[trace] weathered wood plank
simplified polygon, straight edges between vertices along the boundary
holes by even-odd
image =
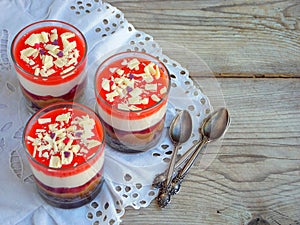
[[[234,76],[245,75],[248,77],[254,74],[259,77],[265,76],[270,77],[280,74],[286,77],[299,76],[300,72],[300,2],[296,0],[261,1],[257,0],[251,1],[243,0],[221,1],[216,0],[208,1],[202,1],[192,0],[184,1],[134,0],[126,1],[110,0],[109,2],[123,11],[126,17],[136,28],[145,32],[151,35],[157,40],[163,40],[178,44],[192,50],[206,61],[212,70],[217,74],[234,74]]]
[[[230,128],[226,134],[218,156],[206,171],[199,173],[197,169],[201,163],[201,159],[187,177],[179,194],[173,198],[169,208],[161,210],[156,207],[155,202],[145,209],[137,210],[127,209],[123,224],[135,224],[144,225],[171,224],[175,225],[190,224],[224,224],[229,225],[246,224],[252,218],[261,216],[272,224],[293,225],[300,224],[300,153],[299,149],[300,145],[300,83],[298,79],[239,79],[229,78],[227,79],[219,79],[232,120]]]

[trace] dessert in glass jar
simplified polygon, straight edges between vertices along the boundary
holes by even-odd
[[[112,56],[104,61],[99,67],[96,73],[95,80],[96,110],[102,121],[106,134],[106,142],[113,148],[125,152],[140,152],[145,151],[156,145],[160,138],[163,130],[170,86],[170,78],[168,70],[160,60],[148,54],[139,52],[123,52]]]
[[[11,54],[22,92],[25,97],[27,107],[33,112],[55,102],[61,102],[78,101],[82,95],[87,82],[86,70],[85,72],[87,57],[87,44],[84,36],[77,28],[65,22],[53,20],[44,20],[29,25],[22,29],[15,37],[11,46]]]
[[[55,103],[40,110],[31,117],[24,130],[23,142],[36,185],[39,193],[46,202],[56,207],[65,208],[73,208],[81,206],[93,200],[100,191],[103,181],[104,149],[104,133],[102,124],[98,116],[90,109],[78,103]]]

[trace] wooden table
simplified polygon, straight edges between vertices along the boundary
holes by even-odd
[[[300,0],[275,1],[219,0],[202,1],[198,0],[173,1],[169,0],[130,0],[126,1],[108,0],[111,4],[123,11],[128,21],[138,29],[147,33],[156,39],[171,42],[188,48],[205,60],[217,78],[221,86],[232,120],[231,125],[224,138],[223,144],[217,157],[207,170],[199,174],[194,167],[188,175],[179,194],[174,197],[170,205],[165,209],[158,209],[154,201],[148,208],[137,210],[127,209],[122,225],[151,225],[170,224],[174,225],[191,224],[220,224],[224,225],[255,224],[295,225],[300,223],[300,55]]]

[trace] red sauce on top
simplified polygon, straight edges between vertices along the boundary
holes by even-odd
[[[161,102],[165,102],[168,93],[169,79],[167,72],[154,63],[146,59],[132,57],[115,61],[106,67],[97,78],[96,83],[96,87],[98,94],[98,103],[106,110],[110,113],[110,108],[118,109],[122,111],[139,112],[157,105]],[[161,104],[162,107],[165,104]],[[157,107],[155,111],[158,111]]]
[[[71,31],[65,28],[53,26],[44,27],[35,29],[21,37],[15,45],[15,48],[13,53],[16,62],[20,68],[17,68],[18,72],[25,76],[32,81],[38,83],[54,84],[64,82],[77,76],[82,70],[85,65],[86,44],[83,39]],[[34,34],[39,36],[43,31],[46,35],[48,40],[35,43],[33,46],[28,43],[28,39]],[[69,43],[76,42],[76,47],[67,51],[64,48],[64,42],[61,35],[65,33],[71,33],[75,35],[65,39]],[[46,56],[52,59],[52,66],[43,71],[43,65],[44,67],[43,59]],[[66,62],[65,64],[57,63],[59,59],[66,61],[72,58],[76,58],[68,65]],[[67,70],[78,67],[71,76],[65,76],[68,74]],[[29,55],[24,61],[24,54],[26,57],[26,49],[31,51],[32,55]],[[50,37],[55,31],[58,37],[54,39]],[[54,47],[57,46],[53,52],[50,47]],[[81,63],[80,63],[83,59],[85,60]],[[21,55],[23,50],[23,56]],[[26,73],[22,72],[26,70]]]
[[[93,162],[103,155],[104,144],[102,144],[103,138],[103,133],[102,126],[99,120],[95,120],[82,110],[63,108],[51,111],[41,116],[32,126],[26,135],[26,146],[29,153],[40,165],[37,164],[38,169],[51,174],[51,170],[46,169],[50,168],[62,170],[70,168],[75,168],[71,173],[78,173],[92,166]],[[59,161],[53,162],[50,161],[56,158]],[[70,175],[68,173],[64,175]]]

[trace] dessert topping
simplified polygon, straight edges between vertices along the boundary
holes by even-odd
[[[35,130],[35,137],[29,136],[27,138],[28,143],[31,143],[34,148],[33,157],[37,157],[49,160],[49,167],[54,168],[60,168],[65,165],[69,165],[74,162],[73,166],[77,163],[74,159],[78,156],[89,157],[89,150],[100,145],[102,143],[95,139],[95,135],[94,131],[95,125],[95,121],[87,115],[85,116],[74,116],[70,111],[57,116],[53,119],[49,118],[44,118],[38,119],[39,128]]]
[[[136,111],[140,110],[150,103],[150,100],[155,103],[160,101],[167,92],[167,88],[164,82],[162,82],[160,69],[158,65],[152,62],[142,61],[135,58],[130,60],[124,59],[121,63],[120,69],[117,67],[109,68],[109,72],[113,74],[107,78],[103,78],[102,81],[101,86],[105,93],[106,100],[112,104],[115,104],[120,110],[131,111]]]
[[[29,46],[20,51],[21,59],[32,67],[35,76],[40,76],[46,78],[50,76],[55,73],[58,69],[62,69],[61,75],[65,74],[73,70],[78,63],[79,54],[79,50],[77,48],[77,42],[68,40],[75,37],[75,33],[71,32],[65,32],[59,35],[56,28],[49,32],[33,33],[26,39],[25,44]],[[62,42],[62,46],[58,45]]]

